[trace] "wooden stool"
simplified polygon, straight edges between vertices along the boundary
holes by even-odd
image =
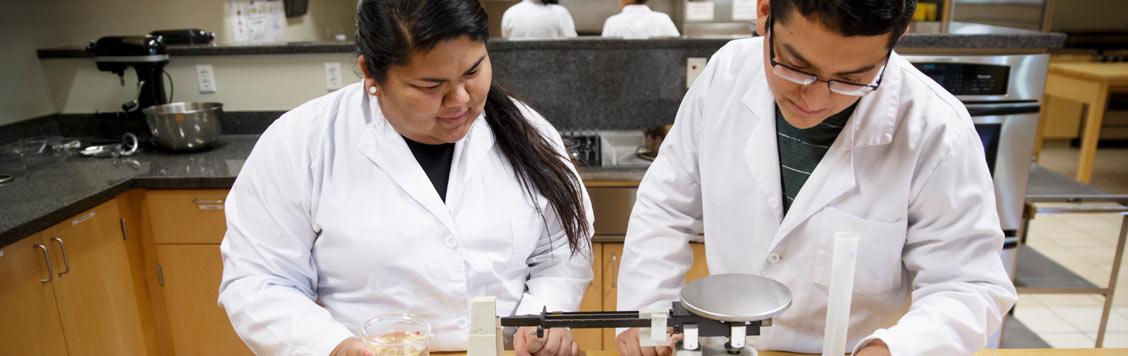
[[[1086,104],[1088,108],[1085,124],[1081,137],[1080,155],[1077,167],[1076,180],[1083,183],[1090,183],[1100,130],[1109,94],[1115,92],[1128,92],[1128,63],[1053,63],[1049,67],[1035,146],[1035,156],[1039,155],[1043,142],[1043,130],[1048,119],[1049,98],[1054,97],[1076,101]]]

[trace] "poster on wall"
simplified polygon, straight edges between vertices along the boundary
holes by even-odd
[[[756,19],[756,10],[757,0],[733,0],[733,9],[732,14],[733,20],[746,20],[748,21]]]
[[[284,32],[285,28],[285,13],[283,1],[279,0],[227,0],[227,23],[232,42],[236,44],[256,44],[285,42]]]
[[[685,17],[686,21],[700,21],[702,22],[713,21],[715,17],[715,5],[714,1],[688,0],[690,1],[686,1],[686,13]]]

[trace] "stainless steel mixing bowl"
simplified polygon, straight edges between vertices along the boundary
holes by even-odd
[[[171,151],[195,151],[210,147],[218,140],[221,130],[220,118],[222,114],[222,104],[210,102],[178,102],[154,106],[143,110],[150,130],[158,146]]]

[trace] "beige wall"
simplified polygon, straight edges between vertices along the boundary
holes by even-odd
[[[144,34],[158,29],[199,28],[217,33],[217,41],[229,42],[230,38],[225,28],[226,0],[40,0],[47,12],[46,21],[55,25],[51,35],[41,46],[68,46],[83,45],[101,36],[115,35]],[[322,41],[332,39],[335,34],[346,34],[351,38],[354,28],[355,0],[310,0],[307,15],[287,19],[285,37],[287,41]]]
[[[262,111],[288,110],[306,101],[328,93],[326,85],[324,63],[336,62],[341,64],[345,85],[361,80],[356,65],[356,56],[349,53],[328,54],[276,55],[204,56],[173,57],[165,69],[171,77],[174,88],[174,101],[210,101],[223,103],[227,111]],[[98,71],[91,58],[43,60],[43,66],[46,71],[52,99],[59,113],[82,113],[118,111],[123,102],[133,99],[136,94],[136,74],[130,70],[125,73],[126,85],[121,85],[118,77],[111,73]],[[209,64],[213,66],[216,86],[216,93],[200,94],[195,71],[196,64]]]
[[[225,42],[230,38],[225,29],[226,0],[1,0],[0,6],[0,77],[4,79],[0,92],[0,125],[56,113],[79,113],[120,110],[120,104],[135,95],[136,75],[128,71],[124,88],[115,75],[97,71],[91,59],[38,60],[35,49],[54,47],[81,47],[100,36],[142,34],[158,29],[199,28],[217,32],[217,41]],[[279,56],[175,57],[167,68],[178,86],[175,100],[209,100],[225,102],[230,110],[283,110],[325,92],[323,63],[327,61],[342,62],[344,68],[354,68],[355,57],[348,54],[329,55]],[[286,41],[325,41],[340,33],[352,38],[356,0],[311,0],[306,16],[287,18]],[[216,94],[200,95],[196,86],[194,65],[203,61],[214,64],[219,88]]]
[[[0,66],[0,103],[0,125],[54,113],[55,109],[49,98],[46,78],[35,52],[39,38],[43,34],[46,27],[40,20],[45,14],[44,8],[37,5],[39,1],[29,0],[2,0],[0,4]]]

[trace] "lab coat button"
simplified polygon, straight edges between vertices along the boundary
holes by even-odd
[[[773,253],[768,256],[768,262],[772,264],[776,264],[780,262],[781,261],[781,257],[777,254]]]
[[[459,329],[467,329],[469,324],[467,320],[463,318],[462,319],[458,319],[457,324]]]

